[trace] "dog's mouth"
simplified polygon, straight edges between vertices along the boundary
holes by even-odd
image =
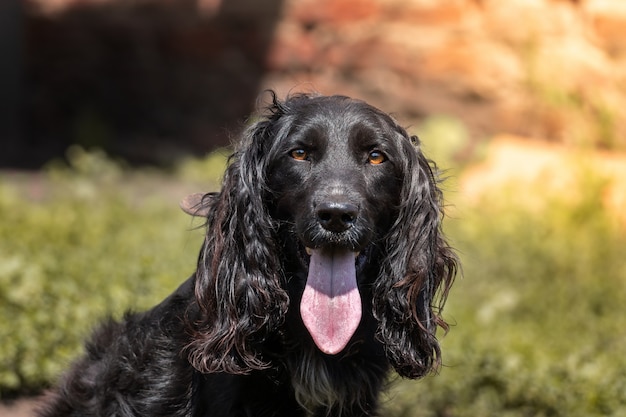
[[[335,355],[344,349],[355,332],[360,322],[362,313],[361,300],[357,285],[357,269],[361,267],[364,262],[364,255],[341,247],[329,247],[313,249],[306,247],[305,252],[308,259],[308,272],[306,285],[300,305],[300,313],[304,324],[318,348],[326,354]]]

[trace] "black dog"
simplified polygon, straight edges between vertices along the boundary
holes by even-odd
[[[435,334],[437,326],[448,327],[439,314],[457,270],[457,260],[441,232],[442,196],[430,163],[420,151],[418,138],[409,136],[390,116],[363,102],[337,96],[296,95],[282,102],[274,98],[265,115],[248,129],[225,174],[221,192],[190,198],[184,208],[207,218],[206,235],[195,274],[162,303],[147,312],[127,315],[122,323],[110,322],[99,329],[87,345],[87,355],[76,363],[49,398],[43,416],[377,416],[378,396],[392,367],[403,377],[418,378],[435,369],[440,363],[440,350]]]

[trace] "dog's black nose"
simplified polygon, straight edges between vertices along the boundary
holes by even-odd
[[[323,228],[329,231],[339,233],[347,230],[352,227],[356,220],[358,215],[358,208],[356,205],[348,203],[329,202],[319,204],[316,209],[316,212],[319,222]]]

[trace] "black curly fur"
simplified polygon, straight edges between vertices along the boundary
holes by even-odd
[[[412,137],[388,115],[363,102],[339,96],[296,95],[279,102],[274,95],[265,115],[248,128],[226,171],[221,192],[205,195],[197,210],[207,217],[205,241],[201,250],[196,273],[162,303],[145,313],[128,314],[123,321],[103,324],[87,345],[85,357],[77,361],[50,396],[39,416],[377,416],[378,397],[391,367],[408,379],[421,377],[440,366],[440,349],[435,334],[437,326],[448,327],[439,314],[456,273],[457,262],[441,231],[442,199],[433,165],[420,153],[418,137]],[[320,248],[330,245],[361,253],[356,259],[358,286],[362,301],[362,320],[346,348],[334,356],[319,351],[300,319],[299,308],[307,273],[306,247]],[[314,209],[324,199],[338,194],[359,209],[346,231],[321,226]],[[367,163],[373,149],[387,158],[380,166]],[[295,160],[290,153],[295,149],[305,150],[306,160]]]

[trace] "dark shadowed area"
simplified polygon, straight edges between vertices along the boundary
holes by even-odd
[[[261,78],[265,71],[265,59],[281,10],[281,1],[232,0],[200,3],[192,0],[77,2],[54,12],[33,4],[20,7],[15,0],[1,7],[10,9],[10,13],[2,16],[11,24],[4,27],[2,51],[12,59],[3,60],[4,81],[11,87],[4,103],[13,112],[11,134],[4,140],[6,149],[0,157],[0,166],[37,167],[55,157],[62,157],[70,144],[102,148],[131,162],[167,164],[181,156],[206,153],[209,149],[230,144],[230,134],[239,130],[255,105]]]

